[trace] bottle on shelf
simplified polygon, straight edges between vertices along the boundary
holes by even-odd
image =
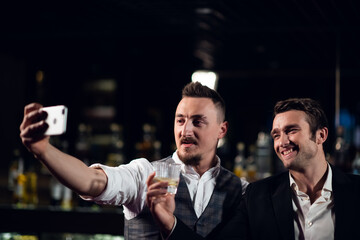
[[[16,207],[21,208],[27,207],[26,206],[26,190],[25,192],[26,176],[21,172],[20,174],[20,171],[16,179],[16,187],[14,192],[13,193],[13,203]]]
[[[146,123],[143,126],[143,137],[141,142],[136,143],[135,147],[137,152],[136,156],[138,157],[142,157],[146,158],[150,161],[154,160],[154,142],[156,141],[155,136],[156,128],[150,124]]]
[[[84,123],[80,123],[78,126],[78,134],[77,139],[75,145],[75,154],[77,158],[81,160],[88,166],[90,165],[90,145],[91,131],[91,127],[87,125]]]
[[[27,182],[26,176],[24,173],[24,164],[25,166],[24,160],[22,157],[19,149],[14,149],[13,154],[13,159],[10,164],[9,170],[8,183],[8,189],[13,192],[12,193],[12,204],[17,207],[22,208],[26,207],[26,202],[27,198],[26,193],[26,180]]]
[[[256,181],[258,179],[257,176],[257,166],[255,160],[255,156],[256,146],[253,144],[252,143],[249,147],[249,154],[246,160],[246,168],[247,180],[250,182]]]
[[[125,161],[124,148],[124,144],[122,130],[122,126],[118,124],[114,123],[113,122],[110,126],[111,134],[111,140],[108,153],[107,156],[106,165],[111,166],[118,166],[124,163]]]
[[[34,166],[31,166],[25,173],[25,179],[26,177],[25,186],[25,201],[28,207],[34,207],[39,204],[37,203],[39,202],[37,189],[38,187],[38,175]]]
[[[262,131],[258,133],[258,137],[256,143],[256,151],[255,160],[257,167],[257,178],[260,179],[265,178],[271,175],[272,154],[271,139],[269,135]]]
[[[247,177],[246,170],[245,150],[245,145],[243,142],[239,142],[236,147],[237,149],[237,154],[234,160],[234,164],[233,169],[234,174],[240,178],[245,178]]]
[[[336,129],[336,137],[333,155],[333,163],[344,172],[351,172],[351,162],[349,158],[349,144],[345,139],[345,128],[342,126],[338,126]]]
[[[156,160],[160,160],[162,158],[161,151],[161,147],[162,145],[160,141],[158,140],[156,140],[153,145],[154,147],[154,154],[153,159]]]
[[[353,161],[352,166],[352,173],[355,174],[360,175],[360,150],[357,150],[355,158]]]
[[[13,152],[13,158],[11,162],[10,163],[8,177],[8,189],[13,192],[15,190],[17,183],[17,178],[20,173],[23,173],[24,167],[24,160],[21,155],[20,152],[20,150],[16,148]]]
[[[72,208],[73,204],[72,201],[72,197],[73,191],[68,188],[62,184],[53,176],[51,176],[50,183],[50,202],[51,206],[56,207],[58,207],[64,210],[68,210]],[[58,136],[52,136],[51,139],[53,143],[53,145],[58,147],[62,152],[67,153],[68,153],[69,144],[67,140],[66,139],[62,139]]]

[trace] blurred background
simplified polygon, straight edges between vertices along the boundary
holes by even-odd
[[[227,106],[227,119],[230,125],[229,133],[218,149],[224,166],[251,181],[282,171],[281,164],[273,153],[271,140],[268,135],[272,122],[272,108],[277,101],[292,97],[309,97],[318,100],[326,111],[329,121],[329,137],[325,147],[328,160],[348,172],[357,172],[357,153],[360,148],[360,103],[359,90],[360,64],[360,3],[352,0],[309,1],[259,0],[247,1],[173,0],[106,0],[66,1],[9,1],[0,5],[0,68],[2,111],[1,118],[1,204],[16,204],[19,200],[15,193],[19,180],[19,170],[24,176],[30,172],[26,180],[29,184],[32,175],[36,177],[37,200],[21,200],[26,204],[62,206],[71,208],[83,204],[76,196],[71,196],[70,204],[54,192],[51,177],[23,147],[19,137],[19,126],[22,120],[24,105],[36,101],[46,106],[64,104],[69,108],[67,132],[63,135],[51,138],[55,145],[89,164],[99,162],[111,165],[126,163],[135,158],[145,156],[151,160],[170,155],[174,150],[173,123],[175,110],[181,95],[181,90],[191,79],[192,74],[197,70],[214,71],[217,75],[217,90],[225,99]]]

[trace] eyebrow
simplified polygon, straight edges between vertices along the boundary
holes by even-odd
[[[272,136],[279,131],[278,128],[274,128],[276,129],[273,129],[270,133],[271,137]]]
[[[297,124],[289,124],[291,125],[287,125],[283,128],[286,132],[286,130],[296,127],[299,128],[299,125]],[[273,129],[270,133],[271,136],[276,133],[280,131],[278,128],[274,128],[276,129]]]
[[[197,114],[190,116],[190,118],[197,119],[201,118],[202,119],[206,120],[208,118],[204,115],[200,114]],[[175,118],[176,117],[185,117],[185,115],[181,114],[176,114]]]

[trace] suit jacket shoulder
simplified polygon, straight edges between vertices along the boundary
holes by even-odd
[[[333,176],[332,180],[333,190],[334,205],[335,215],[335,239],[360,239],[360,231],[358,231],[359,224],[360,208],[360,175],[356,175],[350,174],[345,173],[333,166],[332,166]]]

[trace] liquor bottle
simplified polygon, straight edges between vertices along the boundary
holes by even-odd
[[[237,145],[237,154],[234,160],[234,165],[233,170],[234,174],[240,178],[246,178],[246,168],[245,155],[244,151],[245,149],[245,145],[243,142],[239,142]]]
[[[143,126],[143,137],[141,142],[136,143],[135,147],[137,152],[136,156],[138,157],[142,157],[147,159],[150,161],[155,160],[153,159],[154,155],[154,149],[155,135],[155,131],[156,131],[155,127],[147,123],[146,122]]]
[[[22,208],[26,207],[26,201],[25,203],[26,197],[26,193],[25,188],[26,180],[27,180],[25,175],[23,174],[25,173],[20,172],[17,177],[16,180],[16,186],[15,190],[13,194],[13,202],[17,208]]]
[[[111,142],[109,148],[109,150],[107,156],[106,165],[111,166],[118,166],[124,163],[125,161],[124,150],[124,146],[122,130],[122,126],[118,124],[114,123],[112,123],[110,127],[111,133]]]
[[[49,183],[50,197],[50,205],[54,207],[59,207],[61,202],[62,194],[62,186],[60,182],[53,176],[51,175]],[[58,136],[52,136],[50,139],[51,144],[58,148],[62,151],[63,150],[62,147],[61,138]]]
[[[78,126],[78,134],[77,139],[75,145],[75,155],[78,159],[82,160],[88,167],[90,164],[90,144],[91,130],[90,126],[88,126],[84,123],[80,123]]]
[[[156,140],[153,145],[154,147],[154,154],[153,158],[154,160],[158,160],[162,158],[161,151],[161,147],[162,145],[160,141]]]
[[[259,131],[258,136],[256,143],[256,151],[255,160],[257,167],[257,178],[260,179],[265,178],[271,175],[271,165],[272,151],[270,139],[270,136],[264,132],[260,132]]]
[[[257,166],[255,160],[255,156],[256,146],[253,144],[249,146],[249,154],[246,160],[246,167],[247,181],[252,182],[257,180]]]
[[[355,174],[360,175],[360,151],[359,149],[356,153],[355,159],[353,160],[352,167],[352,173]]]
[[[24,174],[24,160],[22,157],[19,149],[14,149],[13,154],[13,159],[11,163],[10,164],[8,180],[8,187],[11,192],[12,190],[12,203],[17,207],[25,207],[26,192],[25,191],[26,177]]]
[[[18,149],[14,149],[13,154],[13,158],[11,162],[10,163],[8,177],[8,189],[13,192],[15,190],[17,182],[17,178],[20,173],[23,173],[24,167],[24,161],[22,157],[21,158],[20,150]]]
[[[35,167],[32,165],[25,173],[26,180],[25,185],[25,197],[26,195],[25,201],[28,207],[35,207],[38,203],[38,194],[37,190],[38,186],[37,180],[38,182],[38,176]]]
[[[349,144],[346,142],[345,137],[345,128],[342,126],[338,126],[336,130],[336,137],[333,155],[335,165],[343,171],[346,172],[351,172],[351,162],[349,158]]]
[[[60,185],[61,189],[61,200],[60,205],[61,209],[65,210],[69,210],[72,209],[73,205],[72,198],[73,193],[72,190],[62,184]],[[68,153],[69,145],[68,141],[65,139],[64,138],[61,142],[61,149],[64,153]]]

